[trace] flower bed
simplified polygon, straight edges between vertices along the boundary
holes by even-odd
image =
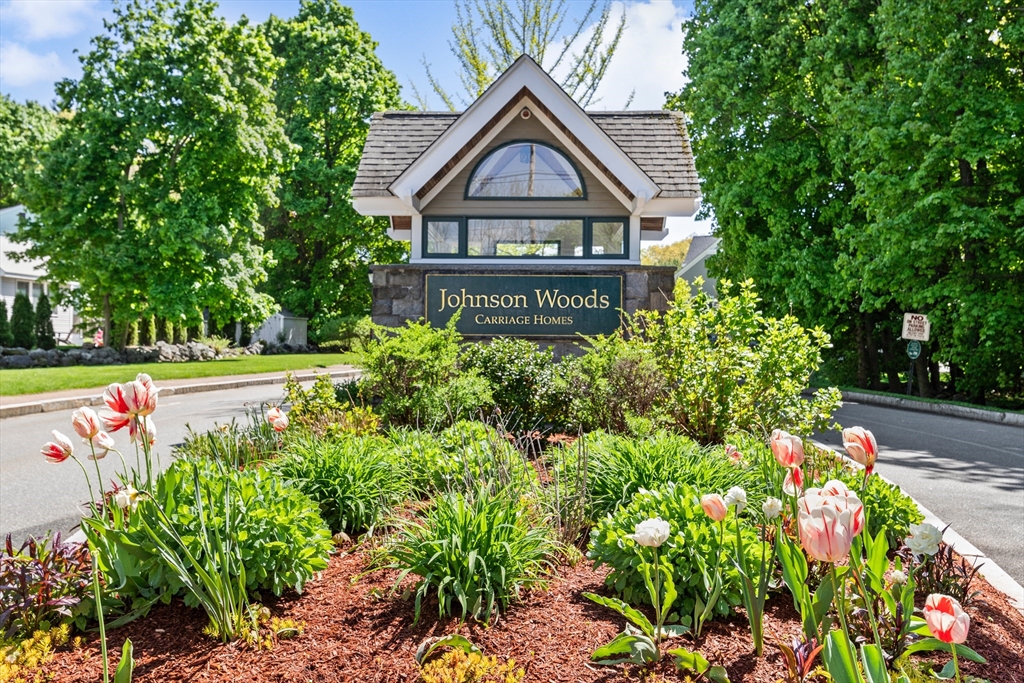
[[[840,683],[917,683],[936,676],[976,681],[1015,680],[1024,650],[1024,619],[950,550],[901,491],[872,475],[879,452],[872,433],[854,426],[843,431],[844,447],[858,470],[780,428],[807,429],[828,419],[827,403],[802,404],[792,366],[810,368],[814,339],[788,323],[751,319],[750,297],[691,306],[611,340],[597,340],[591,353],[563,368],[527,345],[509,342],[486,352],[460,350],[455,332],[416,326],[368,346],[368,376],[357,385],[336,386],[323,376],[307,391],[291,380],[285,386],[290,412],[276,406],[251,412],[250,422],[190,436],[171,467],[159,475],[153,463],[159,390],[148,375],[108,387],[101,416],[86,408],[76,411],[71,425],[92,461],[115,453],[124,469],[112,486],[98,477],[84,526],[89,548],[6,547],[0,566],[4,676],[74,681],[104,679],[117,667],[117,681],[138,680],[543,680],[836,681]],[[615,374],[642,368],[655,378],[609,413],[595,408]],[[736,386],[722,394],[718,377],[682,373],[679,356],[700,348]],[[75,460],[91,483],[91,470],[71,439],[57,431],[42,453],[55,464]],[[129,435],[136,456],[125,458],[110,432]],[[748,386],[774,383],[778,394],[748,394]],[[582,403],[554,399],[574,395],[569,386],[592,392]],[[755,425],[776,427],[767,438],[756,436]],[[509,385],[544,386],[551,391],[519,391]],[[551,432],[559,426],[576,426],[573,437]]]

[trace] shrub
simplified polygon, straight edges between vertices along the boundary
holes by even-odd
[[[40,540],[29,538],[15,551],[11,535],[7,535],[3,553],[0,557],[0,630],[5,638],[28,635],[61,621],[68,621],[77,614],[76,608],[91,591],[92,566],[88,550],[84,544],[63,542],[59,531],[55,536],[48,535]]]
[[[12,642],[0,639],[0,681],[20,683],[27,681],[35,682],[45,680],[37,669],[50,662],[56,648],[67,644],[70,634],[70,627],[66,623],[50,629],[34,631],[30,637]]]
[[[626,432],[630,416],[646,418],[653,416],[659,401],[663,400],[666,390],[665,379],[650,349],[638,337],[628,338],[619,335],[588,337],[589,347],[581,358],[569,357],[563,358],[556,374],[556,391],[565,396],[563,418],[565,424],[585,430],[603,429],[614,432]]]
[[[350,351],[361,352],[372,337],[373,325],[369,316],[342,316],[331,318],[323,322],[311,337],[317,343],[321,350],[329,349],[340,351]]]
[[[42,291],[37,302],[35,313],[35,324],[34,329],[36,340],[36,345],[41,349],[48,350],[56,348],[55,334],[52,322],[52,317],[53,311],[48,297],[46,293]]]
[[[377,328],[378,337],[367,345],[364,357],[367,392],[379,402],[378,411],[390,425],[399,426],[450,424],[465,416],[471,416],[491,402],[491,396],[485,381],[472,371],[459,374],[457,367],[461,335],[454,329],[458,319],[454,316],[445,328],[434,329],[424,322],[409,322],[406,327],[396,331]]]
[[[589,465],[587,482],[591,503],[590,518],[595,520],[613,512],[621,505],[628,503],[638,491],[659,489],[670,482],[689,485],[701,491],[724,491],[733,486],[739,485],[750,489],[755,476],[753,472],[735,467],[723,455],[720,449],[703,448],[688,437],[661,431],[647,437],[623,437],[595,431],[583,437]],[[575,468],[574,458],[565,458],[562,467]]]
[[[273,463],[271,468],[275,475],[289,481],[318,505],[321,515],[333,532],[343,531],[354,534],[370,530],[378,524],[388,510],[402,499],[407,489],[407,478],[403,471],[403,465],[391,458],[387,441],[379,437],[352,437],[336,439],[305,437],[297,440],[288,447],[287,454]]]
[[[145,527],[159,530],[166,521],[187,544],[189,551],[202,563],[204,558],[199,537],[204,526],[209,529],[231,529],[240,554],[247,588],[251,591],[268,590],[279,596],[288,586],[300,592],[316,572],[326,568],[328,554],[332,547],[330,535],[309,498],[262,469],[240,471],[215,462],[202,460],[178,460],[157,478],[151,498],[143,497],[135,510],[128,512],[123,529],[99,520],[87,520],[83,528],[90,540],[100,551],[97,556],[109,590],[144,603],[158,597],[167,602],[174,595],[184,592],[184,584],[169,568]],[[202,501],[197,501],[192,483],[197,474],[203,490]],[[178,541],[165,534],[161,541],[173,548]],[[195,599],[186,594],[186,602],[194,606]],[[224,519],[227,510],[232,519]]]
[[[10,325],[14,346],[30,349],[35,346],[34,313],[32,303],[26,294],[18,292],[14,299]]]
[[[596,567],[607,565],[612,569],[604,582],[630,604],[650,603],[650,596],[640,569],[640,558],[631,535],[639,522],[659,516],[670,524],[671,534],[660,549],[663,562],[671,566],[675,585],[679,595],[676,605],[677,616],[669,615],[669,621],[688,623],[698,596],[706,600],[704,576],[712,573],[717,559],[721,556],[723,590],[713,613],[726,616],[730,607],[741,604],[741,578],[732,561],[737,521],[733,515],[725,523],[725,545],[721,543],[718,524],[707,517],[701,508],[698,491],[690,486],[669,484],[659,490],[638,492],[631,502],[600,521],[592,533],[588,557],[594,561]],[[760,566],[761,544],[755,531],[741,523],[745,551],[749,558],[748,566]]]
[[[415,622],[419,619],[424,598],[436,594],[440,619],[457,612],[464,619],[470,617],[487,622],[519,595],[522,588],[542,581],[542,573],[549,565],[548,558],[554,547],[547,528],[532,515],[521,498],[506,491],[492,491],[490,487],[482,486],[471,495],[456,493],[439,496],[421,519],[402,521],[389,549],[393,568],[402,570],[395,584],[395,590],[409,573],[421,577],[415,591]]]
[[[0,346],[6,347],[10,347],[14,345],[14,338],[11,330],[6,301],[0,298]]]
[[[330,436],[339,438],[345,435],[361,435],[377,433],[380,423],[379,418],[370,408],[354,405],[348,398],[343,398],[337,387],[328,374],[319,374],[310,390],[306,390],[289,374],[286,378],[284,389],[286,400],[291,403],[289,418],[293,423],[310,431],[317,436]]]
[[[221,336],[214,336],[201,336],[196,341],[214,350],[217,355],[223,354],[232,345],[232,340],[226,338]],[[176,337],[177,343],[186,343],[187,332],[182,331],[187,328],[180,326],[176,328],[177,332]]]
[[[553,357],[550,350],[538,350],[536,344],[526,339],[499,337],[488,343],[477,342],[465,345],[462,352],[461,365],[463,369],[476,372],[488,381],[493,401],[493,407],[500,410],[501,421],[510,428],[534,429],[545,417],[547,395],[552,387],[553,377]]]
[[[874,538],[884,529],[890,548],[899,548],[909,532],[910,525],[920,523],[925,519],[914,500],[903,493],[899,486],[889,483],[878,476],[873,476],[868,479],[867,487],[862,490],[863,474],[861,470],[852,471],[844,467],[838,477],[853,491],[857,493],[865,507],[866,529]]]
[[[821,351],[829,346],[829,336],[820,328],[804,329],[792,315],[777,319],[764,316],[758,309],[759,299],[750,280],[734,286],[727,280],[719,280],[717,301],[702,291],[691,298],[688,283],[680,279],[668,312],[640,311],[618,335],[636,338],[635,345],[656,358],[668,390],[660,411],[675,428],[703,444],[720,443],[728,433],[740,432],[766,433],[779,427],[802,435],[827,428],[832,412],[842,403],[838,389],[820,389],[810,401],[801,396],[812,372],[821,364]]]

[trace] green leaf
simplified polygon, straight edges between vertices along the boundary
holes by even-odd
[[[417,649],[415,656],[417,664],[422,665],[438,647],[446,646],[461,650],[466,653],[480,652],[480,649],[467,638],[458,634],[450,634],[445,636],[428,638],[423,641]]]
[[[657,650],[652,640],[644,634],[626,631],[620,634],[607,644],[595,650],[591,658],[595,663],[603,665],[615,665],[628,662],[641,665],[658,660]],[[625,655],[629,656],[617,658],[614,655]]]
[[[133,646],[130,639],[126,639],[123,645],[121,658],[115,671],[114,679],[114,683],[131,683],[135,664],[133,657]]]
[[[827,636],[823,655],[828,672],[835,683],[861,683],[861,677],[855,660],[851,657],[852,647],[842,630],[833,630]]]
[[[598,604],[611,608],[626,618],[635,625],[641,629],[643,633],[652,638],[654,635],[654,627],[645,615],[617,598],[600,596],[592,593],[584,593],[583,596]]]
[[[954,678],[956,673],[955,661],[951,660],[938,672],[932,672],[932,674],[935,678],[947,680]]]
[[[668,651],[675,659],[675,664],[677,668],[683,671],[693,671],[700,675],[702,675],[711,668],[710,662],[698,652],[689,650],[684,647],[680,647]]]
[[[910,654],[921,652],[938,651],[950,653],[952,652],[950,644],[945,643],[934,637],[928,637],[914,643],[907,647],[905,653]],[[974,650],[962,644],[956,644],[956,649],[957,655],[974,662],[983,664],[987,661]]]
[[[887,670],[884,657],[880,648],[874,644],[866,644],[861,646],[861,660],[863,664],[868,683],[891,683]]]

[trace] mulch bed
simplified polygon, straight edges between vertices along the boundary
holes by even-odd
[[[368,556],[358,550],[334,556],[320,579],[311,583],[304,594],[281,599],[269,605],[276,615],[306,622],[304,634],[278,643],[272,650],[259,651],[233,644],[223,645],[201,633],[207,621],[201,609],[189,609],[180,601],[154,609],[149,616],[108,633],[112,662],[117,660],[123,640],[131,637],[137,661],[135,682],[196,681],[392,682],[418,680],[414,654],[423,639],[456,631],[466,635],[487,654],[514,658],[526,671],[526,682],[598,682],[650,680],[685,681],[666,657],[647,679],[637,667],[600,667],[589,664],[590,653],[622,630],[624,619],[580,596],[583,591],[602,592],[605,570],[594,571],[588,561],[560,568],[547,590],[533,590],[491,627],[436,619],[436,603],[425,606],[419,625],[413,626],[413,602],[389,595],[396,573],[387,569],[366,573]],[[775,683],[784,675],[784,661],[772,643],[800,635],[800,622],[787,593],[770,596],[765,617],[766,649],[762,659],[755,658],[744,616],[711,622],[699,644],[685,637],[679,643],[726,667],[733,683]],[[1024,617],[980,577],[974,587],[982,591],[971,608],[972,624],[968,644],[989,660],[987,666],[965,663],[964,671],[996,682],[1024,681]],[[82,648],[60,650],[45,671],[55,683],[94,683],[102,676],[98,640],[93,635]],[[944,663],[945,654],[930,658]]]

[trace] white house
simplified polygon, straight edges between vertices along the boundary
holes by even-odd
[[[307,319],[296,316],[286,309],[282,309],[277,313],[267,318],[255,332],[252,337],[252,341],[263,341],[271,343],[287,343],[293,345],[307,345]],[[240,335],[240,326],[235,339]]]
[[[708,275],[706,264],[706,259],[717,253],[721,239],[712,235],[693,236],[685,259],[678,269],[675,274],[676,279],[684,279],[691,283],[691,294],[696,294],[697,290],[693,283],[698,276],[703,279],[702,291],[713,297],[717,297],[716,280]]]
[[[9,316],[13,309],[13,303],[16,293],[21,292],[28,295],[34,307],[42,291],[51,296],[46,280],[46,264],[41,260],[15,261],[13,255],[24,251],[24,245],[12,241],[11,236],[16,232],[19,216],[25,212],[25,208],[22,204],[0,209],[0,295],[6,303]],[[79,321],[73,308],[64,306],[54,306],[52,319],[55,333],[59,343],[80,344],[82,340],[80,332],[74,328]]]

